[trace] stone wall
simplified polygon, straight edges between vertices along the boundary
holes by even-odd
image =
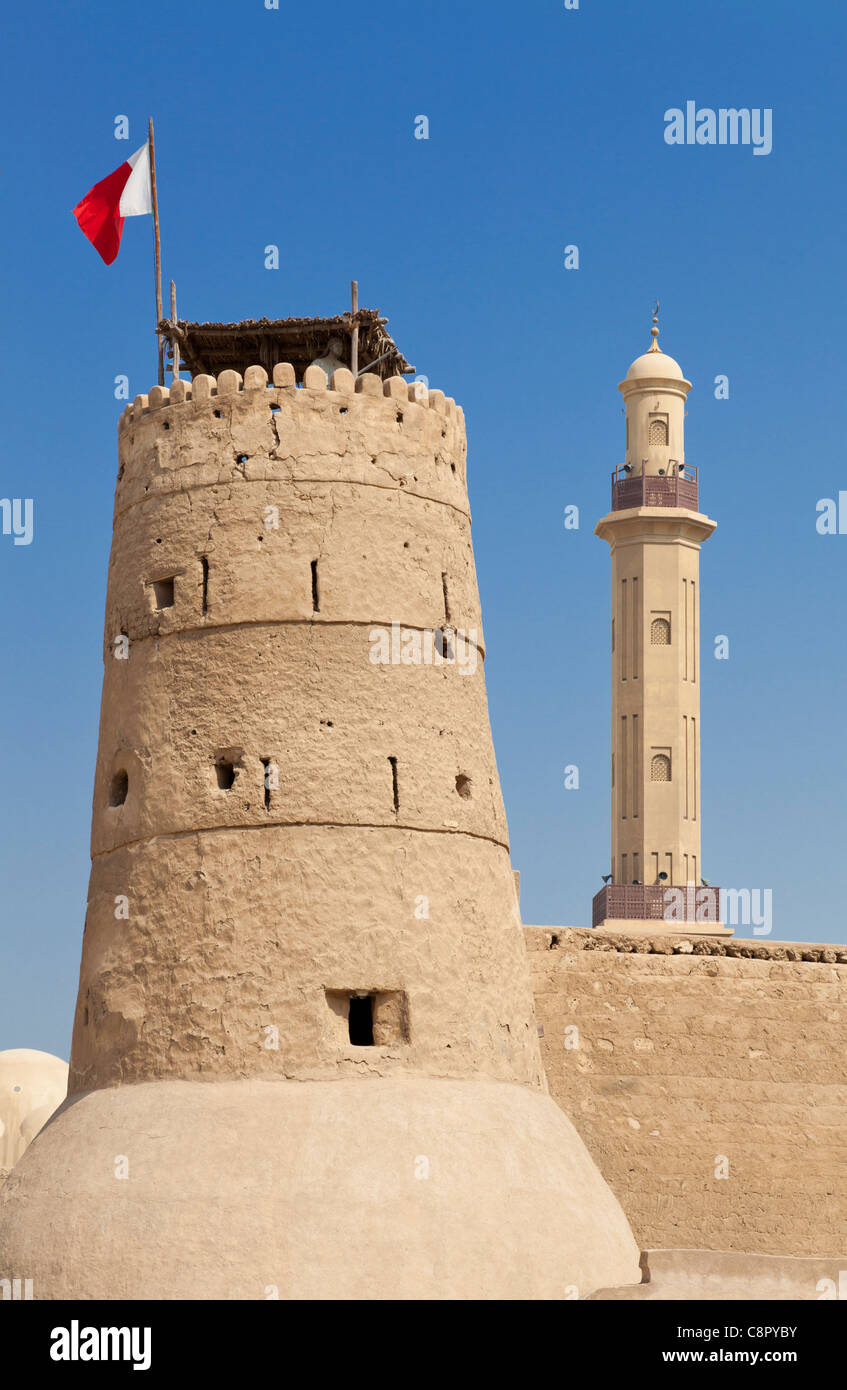
[[[570,1116],[624,1208],[642,1248],[697,1248],[811,1256],[842,1255],[847,1247],[847,947],[665,936],[635,939],[578,929],[526,928],[544,1062],[552,1095]]]

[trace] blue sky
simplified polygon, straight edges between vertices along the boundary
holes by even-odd
[[[648,342],[652,297],[661,299],[662,343],[692,379],[686,457],[700,468],[702,506],[720,525],[702,553],[703,870],[712,883],[773,889],[774,939],[846,940],[844,592],[847,537],[816,534],[816,502],[847,486],[843,461],[845,126],[841,65],[847,17],[835,0],[799,8],[786,0],[654,0],[647,9],[628,0],[509,3],[437,0],[394,8],[279,3],[88,4],[81,10],[51,1],[7,16],[2,60],[5,379],[1,495],[34,499],[36,532],[29,547],[0,535],[4,771],[0,967],[0,1049],[24,1045],[68,1055],[85,901],[101,674],[101,640],[116,459],[114,377],[127,373],[132,395],[154,383],[151,222],[127,221],[120,258],[107,269],[78,231],[70,210],[88,188],[144,141],[148,114],[156,119],[165,280],[175,278],[183,317],[218,320],[341,312],[355,275],[363,304],[387,312],[397,342],[421,372],[463,404],[469,424],[469,483],[488,652],[486,674],[496,749],[527,922],[584,925],[609,856],[608,548],[591,533],[607,506],[609,472],[623,457],[623,420],[616,384]],[[747,147],[670,147],[663,139],[665,109],[697,105],[772,108],[774,151],[763,158]],[[709,655],[715,634],[730,637],[729,661]],[[564,790],[564,765],[580,766],[580,791]],[[565,505],[580,507],[580,531],[563,530]],[[115,116],[130,117],[130,141],[114,141]],[[279,245],[280,270],[264,269],[264,246]],[[729,376],[729,400],[714,399],[715,375]],[[579,245],[579,270],[562,265],[567,244]],[[419,114],[430,118],[430,140],[413,138]]]

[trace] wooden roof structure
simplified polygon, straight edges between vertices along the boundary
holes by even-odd
[[[413,373],[415,369],[399,350],[386,329],[387,319],[381,316],[379,310],[357,308],[356,312],[332,317],[245,320],[237,323],[193,322],[177,319],[173,310],[171,319],[162,318],[157,328],[169,346],[171,360],[176,348],[177,358],[193,376],[207,374],[215,376],[228,368],[243,374],[250,365],[262,365],[271,374],[275,364],[286,362],[294,366],[297,380],[301,381],[306,368],[317,358],[325,355],[331,338],[339,338],[344,345],[343,357],[350,364],[353,348],[354,329],[358,327],[358,374],[371,369],[382,378]]]

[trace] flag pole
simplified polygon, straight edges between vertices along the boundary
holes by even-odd
[[[153,117],[149,121],[148,135],[150,160],[152,206],[154,226],[156,317],[156,325],[158,352],[158,384],[163,387],[165,381],[163,340],[159,328],[163,313],[161,269],[161,251],[155,162]]]
[[[354,280],[351,284],[352,313],[351,318],[352,325],[351,342],[351,370],[355,379],[358,375],[359,341],[358,302],[358,282]]]

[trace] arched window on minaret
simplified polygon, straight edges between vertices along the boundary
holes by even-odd
[[[667,421],[663,418],[651,418],[649,424],[648,443],[651,445],[666,446],[668,443],[668,426]]]
[[[671,630],[669,618],[661,617],[655,617],[651,623],[651,645],[670,645],[671,637]]]
[[[651,769],[651,780],[655,782],[669,782],[671,779],[671,761],[669,756],[663,753],[659,753],[652,756]]]

